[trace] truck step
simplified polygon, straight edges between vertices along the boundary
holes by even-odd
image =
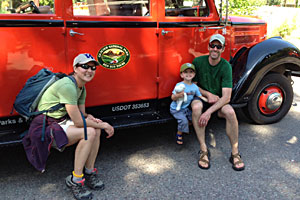
[[[139,113],[127,114],[116,116],[109,117],[105,117],[101,118],[103,121],[107,122],[113,126],[115,130],[120,129],[131,128],[148,125],[167,123],[173,121],[174,121],[174,119],[170,114],[166,112],[162,113],[154,112],[141,112]],[[24,132],[24,130],[18,130],[20,131],[12,130],[2,130],[4,131],[0,131],[0,139],[1,137],[0,147],[13,145],[20,144],[22,141],[20,137],[20,133]]]
[[[166,123],[171,121],[175,119],[168,113],[148,112],[142,112],[140,113],[126,114],[122,115],[109,117],[106,117],[100,118],[104,121],[109,123],[116,129],[132,128],[133,127],[148,125],[163,123]]]

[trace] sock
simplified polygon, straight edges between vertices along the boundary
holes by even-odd
[[[83,180],[83,174],[79,175],[75,174],[74,170],[72,173],[73,177],[72,175],[72,181],[75,183],[77,183]]]
[[[94,170],[95,169],[89,169],[85,167],[85,173],[88,174],[92,174]]]

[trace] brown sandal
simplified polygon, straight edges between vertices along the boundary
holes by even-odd
[[[245,164],[243,167],[237,168],[236,165],[243,163],[244,163],[241,158],[241,156],[238,152],[237,154],[232,155],[232,153],[229,159],[229,162],[232,163],[232,168],[236,171],[241,171],[245,169]],[[234,160],[235,158],[239,160],[238,161],[234,163]]]
[[[206,151],[200,151],[202,150],[199,151],[200,157],[199,161],[198,159],[198,164],[199,168],[204,169],[206,170],[210,168],[210,160],[209,162],[210,158],[209,152],[208,150]],[[200,161],[205,163],[209,165],[206,167],[201,166],[199,162],[200,162]],[[206,156],[207,156],[208,160],[202,159]]]

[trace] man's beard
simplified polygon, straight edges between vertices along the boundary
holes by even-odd
[[[220,58],[220,54],[215,52],[210,52],[210,56],[212,60],[218,60]],[[214,56],[213,57],[213,55],[214,55]],[[215,57],[215,55],[216,55],[216,56]]]

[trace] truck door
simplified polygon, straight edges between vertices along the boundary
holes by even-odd
[[[3,98],[0,98],[0,117],[9,116],[16,96],[28,78],[36,73],[44,67],[48,67],[56,72],[60,71],[64,73],[66,64],[65,51],[64,23],[62,19],[62,14],[60,2],[52,0],[46,1],[40,1],[38,0],[25,2],[21,0],[7,0],[0,2],[0,42],[1,46],[0,57],[0,88]],[[10,120],[10,125],[23,121],[15,120]],[[1,129],[3,124],[7,126],[7,123],[1,123]],[[0,120],[5,122],[6,118]]]
[[[159,32],[158,30],[159,38],[159,98],[170,96],[170,93],[175,85],[180,79],[179,72],[180,67],[183,63],[192,62],[194,58],[203,55],[208,54],[208,43],[210,36],[219,31],[216,27],[219,19],[216,9],[212,0],[194,0],[196,1],[185,0],[177,1],[165,0],[165,4],[160,4],[159,11]],[[210,27],[215,27],[211,29]]]
[[[72,5],[67,3],[67,7],[70,7],[66,23],[67,42],[68,50],[69,70],[72,71],[72,59],[79,53],[83,53],[88,52],[95,56],[101,65],[97,69],[95,77],[92,82],[87,85],[87,106],[94,106],[138,101],[157,98],[157,53],[158,47],[156,31],[157,27],[157,17],[154,11],[157,7],[148,0],[130,0],[126,1],[112,0],[88,0],[83,2],[79,0],[73,0]],[[128,108],[133,109],[130,105]]]

